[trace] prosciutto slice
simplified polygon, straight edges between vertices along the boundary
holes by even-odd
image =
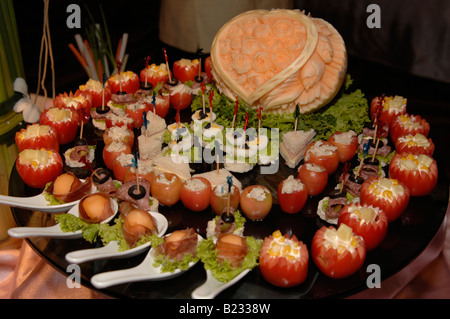
[[[151,214],[147,211],[137,208],[136,208],[131,205],[129,206],[121,205],[121,215],[123,219],[122,232],[123,236],[127,243],[130,247],[134,247],[141,238],[146,235],[150,235],[157,232],[157,225],[156,221]]]
[[[222,263],[226,260],[229,263],[231,267],[235,269],[241,266],[243,261],[247,254],[248,248],[246,242],[245,237],[240,236],[233,234],[220,234],[216,243],[217,257],[218,261]]]
[[[164,237],[164,243],[158,247],[157,251],[167,257],[171,260],[176,260],[181,261],[185,255],[189,254],[195,257],[198,238],[197,233],[192,228],[188,228],[183,230],[177,230],[173,232],[169,235]]]
[[[131,197],[128,193],[129,189],[133,186],[137,185],[136,180],[132,180],[124,183],[117,191],[117,198],[123,201],[129,202],[141,209],[146,210],[150,210],[152,206],[151,207],[150,200],[150,182],[144,179],[139,179],[140,186],[144,187],[146,192],[145,196],[139,199],[135,199]]]

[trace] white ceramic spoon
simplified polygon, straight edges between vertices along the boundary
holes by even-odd
[[[121,251],[119,249],[119,241],[112,241],[105,246],[97,248],[93,248],[80,250],[71,252],[65,255],[65,259],[70,263],[78,264],[83,262],[109,258],[118,258],[131,257],[140,254],[144,250],[150,247],[150,242],[144,244],[127,250]],[[159,213],[155,212],[149,212],[156,220],[158,227],[158,236],[162,236],[167,231],[168,225],[168,221],[165,216]]]
[[[132,268],[107,272],[94,275],[91,279],[91,282],[94,287],[101,289],[120,284],[139,281],[153,281],[170,279],[180,275],[188,270],[177,269],[172,272],[162,272],[160,267],[153,267],[154,259],[154,250],[151,248],[142,263],[137,266]],[[188,267],[191,268],[197,263],[191,262]],[[198,241],[202,240],[202,238],[199,234]]]
[[[194,290],[191,295],[193,299],[212,299],[220,293],[226,289],[233,285],[245,276],[251,269],[246,269],[238,275],[228,282],[221,282],[215,278],[210,270],[206,270],[207,278],[204,284],[203,284]]]
[[[79,200],[71,202],[58,205],[49,205],[49,203],[45,197],[45,192],[41,192],[43,193],[30,197],[20,197],[0,195],[0,205],[7,205],[13,207],[21,208],[31,210],[48,213],[57,213],[66,212],[79,203]],[[96,187],[92,185],[91,192],[92,193],[96,191]],[[81,180],[82,182],[85,180]]]
[[[66,212],[80,201],[76,201],[67,203],[59,205],[49,205],[49,202],[45,198],[44,192],[43,193],[30,197],[19,197],[0,195],[0,204],[9,206],[14,207],[43,212],[50,213],[55,213]]]
[[[58,224],[52,226],[46,227],[15,227],[8,229],[8,235],[14,238],[46,237],[59,238],[72,239],[77,238],[81,238],[82,234],[81,230],[73,232],[65,232],[61,230],[59,222]],[[112,199],[110,199],[114,214],[101,223],[108,223],[114,218],[118,211],[118,205],[116,201]],[[67,213],[79,217],[79,205],[78,203],[70,209]]]

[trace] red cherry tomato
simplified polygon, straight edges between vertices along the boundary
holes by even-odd
[[[77,135],[78,130],[79,118],[78,113],[73,109],[64,108],[60,109],[53,107],[55,108],[46,109],[40,116],[40,125],[48,125],[54,128],[57,134],[58,140],[60,144],[66,144],[73,141]]]
[[[436,185],[438,178],[438,170],[436,161],[431,157],[423,154],[417,155],[405,153],[401,154],[396,153],[391,161],[389,168],[389,176],[404,184],[410,190],[410,196],[424,196],[430,194]]]
[[[123,153],[119,155],[113,160],[112,167],[113,174],[116,180],[117,180],[123,183],[125,180],[125,175],[129,168],[129,165],[131,165],[134,155],[130,153]]]
[[[173,63],[173,73],[175,77],[176,78],[182,83],[184,83],[190,81],[194,82],[195,81],[195,77],[198,75],[199,71],[200,64],[198,59],[191,60],[183,58]]]
[[[16,168],[20,177],[21,177],[25,184],[34,188],[44,188],[46,184],[55,180],[63,171],[63,162],[60,153],[44,149],[36,150],[26,149],[20,152],[16,160]]]
[[[113,127],[106,128],[103,134],[103,140],[105,144],[105,146],[111,144],[113,141],[120,142],[127,144],[132,148],[134,144],[134,131],[127,128],[128,127],[111,126]]]
[[[298,170],[298,177],[306,187],[307,191],[310,196],[314,196],[318,195],[323,192],[327,185],[328,181],[328,174],[325,168],[319,164],[311,163],[305,163],[300,166]]]
[[[150,109],[150,108],[147,104],[139,103],[133,103],[135,104],[130,104],[126,106],[125,113],[132,119],[134,128],[138,128],[142,127],[144,119],[143,116],[144,112],[147,113]]]
[[[173,108],[177,110],[182,110],[187,108],[191,105],[192,99],[192,91],[190,87],[184,84],[180,83],[173,88],[172,89],[170,93],[170,103]]]
[[[385,237],[387,232],[389,222],[386,213],[378,207],[356,203],[352,203],[343,207],[340,213],[338,220],[338,226],[343,223],[351,227],[354,233],[362,237],[366,245],[367,252],[375,248],[380,244]]]
[[[303,208],[307,200],[308,194],[305,186],[299,178],[295,178],[291,175],[286,179],[279,183],[277,192],[279,204],[282,210],[287,213],[294,214],[300,212]]]
[[[140,88],[140,80],[138,75],[131,71],[126,71],[117,73],[109,78],[107,82],[112,94],[116,94],[118,92],[124,92],[132,94],[136,93]]]
[[[215,186],[211,194],[211,198],[210,203],[212,209],[216,215],[219,215],[226,211],[228,203],[228,184],[223,184]],[[237,186],[233,185],[230,198],[230,208],[234,211],[236,211],[239,205],[240,201],[240,192]]]
[[[354,131],[349,131],[347,132],[336,132],[332,134],[328,140],[331,144],[337,147],[339,159],[340,162],[343,163],[350,161],[355,155],[359,145],[358,142],[358,137]]]
[[[242,211],[246,216],[248,218],[252,220],[261,220],[265,218],[270,211],[272,206],[272,196],[268,188],[264,186],[260,185],[252,185],[245,188],[242,193],[240,199],[240,206]]]
[[[136,173],[134,168],[128,167],[124,175],[124,183],[130,181],[135,181],[136,179]],[[155,175],[155,172],[153,171],[142,173],[139,170],[138,174],[138,178],[146,180],[151,184]]]
[[[366,246],[363,238],[360,236],[353,233],[350,236],[350,242],[344,241],[346,246],[339,244],[338,230],[330,225],[329,227],[323,226],[318,230],[317,230],[313,238],[311,248],[311,255],[314,262],[321,272],[327,276],[333,278],[343,278],[351,275],[360,269],[365,259],[366,253]],[[351,228],[345,224],[341,224],[339,227],[343,233],[346,228],[351,232],[352,232]]]
[[[213,80],[212,71],[211,73],[212,68],[211,63],[211,57],[209,56],[205,59],[204,64],[204,66],[205,72],[210,80],[211,81]]]
[[[102,153],[105,166],[111,170],[113,170],[113,168],[114,162],[119,155],[124,153],[127,154],[131,154],[131,149],[129,145],[121,142],[113,142],[104,146]]]
[[[116,126],[122,127],[124,126],[128,128],[126,129],[132,130],[134,127],[133,118],[131,118],[131,116],[127,114],[123,115],[117,115],[111,112],[106,115],[105,120],[106,127],[109,128]]]
[[[33,124],[28,126],[15,133],[15,140],[19,153],[25,149],[39,149],[44,148],[48,150],[52,150],[59,153],[59,143],[58,139],[57,134],[54,128],[48,125]]]
[[[156,114],[163,118],[167,115],[170,107],[170,95],[167,93],[162,93],[156,100]]]
[[[261,248],[259,262],[259,268],[264,279],[275,286],[282,287],[291,287],[296,286],[304,282],[307,276],[308,270],[309,254],[306,246],[303,242],[299,241],[295,235],[291,237],[286,235],[282,236],[280,231],[275,231],[271,236],[265,237]]]
[[[62,93],[55,97],[53,102],[55,107],[62,109],[63,108],[71,108],[77,111],[79,115],[79,120],[84,122],[82,123],[86,125],[89,120],[90,115],[90,111],[92,107],[92,96],[88,92],[84,92],[77,90],[74,95],[71,91],[69,94],[65,93]]]
[[[370,205],[381,208],[386,213],[389,222],[396,220],[407,208],[410,198],[410,192],[408,188],[403,185],[397,180],[393,178],[375,177],[367,180],[362,184],[360,192],[360,202],[364,205]]]
[[[427,137],[429,133],[430,129],[429,123],[418,115],[414,115],[405,114],[395,117],[392,121],[389,130],[392,142],[395,146],[399,137],[409,134],[415,135],[415,134],[419,133]]]
[[[106,105],[111,99],[111,90],[108,85],[105,85],[105,87],[103,90],[103,86],[99,81],[95,81],[91,79],[85,84],[79,86],[80,91],[83,92],[90,94],[92,98],[91,108],[102,107],[100,106]]]
[[[304,161],[306,163],[313,163],[318,164],[324,167],[329,175],[333,174],[337,169],[339,165],[339,158],[338,151],[337,147],[330,143],[326,141],[317,141],[308,145],[305,152]]]
[[[159,83],[160,83],[164,84],[168,79],[169,81],[169,75],[167,67],[165,63],[161,63],[160,65],[152,64],[145,68],[140,72],[140,81],[144,84],[147,79],[147,83],[151,83],[154,89]]]
[[[180,199],[181,193],[182,183],[180,179],[176,174],[170,173],[160,173],[155,175],[151,185],[151,192],[152,196],[158,200],[160,204],[167,206],[171,206],[177,203]]]
[[[424,135],[420,133],[413,134],[415,135],[410,134],[401,136],[397,139],[397,143],[395,145],[395,149],[397,153],[409,153],[418,155],[423,154],[430,156],[432,156],[435,150],[435,146],[430,137],[427,139]]]
[[[403,99],[400,97],[394,97],[375,97],[371,102],[370,110],[371,118],[374,122],[375,117],[375,113],[379,107],[378,114],[378,120],[390,124],[395,117],[402,114],[406,114],[406,99]],[[401,105],[396,104],[391,102],[395,99],[399,99],[398,100],[402,99]]]
[[[181,189],[180,198],[185,207],[192,211],[202,211],[209,207],[212,189],[211,188],[211,183],[206,179],[202,177],[194,177],[189,179],[184,182]]]

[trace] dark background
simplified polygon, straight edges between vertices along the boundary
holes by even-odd
[[[395,84],[396,94],[402,94],[403,87],[417,94],[425,93],[445,102],[450,76],[450,2],[446,0],[432,0],[427,2],[420,0],[338,0],[295,0],[295,7],[305,11],[315,17],[323,18],[335,26],[345,40],[349,56],[349,72],[357,72],[364,67],[365,77],[369,79],[372,73],[380,70],[379,65],[386,67],[385,81],[376,85],[380,92],[389,89],[391,83]],[[150,54],[153,63],[164,63],[162,48],[166,47],[169,53],[169,60],[175,60],[181,56],[190,57],[182,52],[175,52],[159,41],[158,32],[159,0],[150,1],[136,0],[131,1],[117,0],[80,1],[76,0],[50,0],[49,18],[56,76],[56,93],[73,90],[88,80],[86,74],[68,47],[69,42],[75,44],[74,34],[79,33],[86,39],[85,30],[89,23],[87,8],[91,11],[95,21],[101,24],[100,6],[105,13],[112,45],[114,51],[123,33],[129,33],[127,51],[130,55],[126,69],[138,72],[144,67],[144,58]],[[43,21],[43,1],[15,0],[14,2],[26,77],[30,92],[37,90],[37,83]],[[417,88],[395,82],[395,76],[398,72],[413,75],[436,85],[437,87],[430,86],[431,92],[423,92],[425,89],[420,80]],[[67,6],[72,3],[80,4],[82,16],[82,29],[69,29],[66,24],[66,20],[70,13],[66,12]],[[372,3],[379,4],[381,11],[381,29],[371,29],[366,26],[367,6]],[[46,80],[51,84],[51,74],[48,70]],[[192,0],[184,0],[185,5],[192,5]]]

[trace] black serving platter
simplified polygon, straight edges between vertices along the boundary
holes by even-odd
[[[405,213],[397,220],[389,224],[387,236],[379,247],[367,253],[365,263],[357,273],[342,279],[331,279],[320,273],[310,257],[308,276],[303,284],[288,289],[276,287],[265,281],[257,267],[239,282],[216,297],[220,299],[314,299],[347,297],[367,289],[366,279],[373,272],[368,270],[368,265],[375,264],[380,267],[382,281],[394,275],[414,260],[427,246],[439,230],[445,218],[449,197],[449,185],[445,170],[440,164],[445,162],[436,157],[439,168],[438,182],[432,193],[424,197],[412,197]],[[316,215],[317,204],[324,194],[309,198],[303,210],[297,214],[287,214],[281,211],[277,201],[277,188],[280,181],[290,175],[297,175],[296,170],[288,168],[280,157],[279,169],[276,174],[261,174],[261,167],[257,166],[248,173],[234,174],[241,182],[243,187],[254,184],[263,184],[271,190],[274,200],[274,204],[268,216],[262,221],[247,221],[245,227],[245,235],[262,239],[277,230],[290,235],[294,234],[307,245],[309,250],[314,233],[322,226],[327,224]],[[178,298],[191,298],[191,292],[205,281],[206,276],[203,264],[199,263],[190,270],[178,277],[164,281],[138,282],[118,285],[98,291],[111,297],[124,298]],[[90,244],[82,239],[30,238],[26,239],[33,248],[52,265],[64,274],[69,275],[66,271],[69,264],[64,258],[67,253],[76,250],[95,247],[101,244]],[[172,207],[160,206],[159,212],[166,216],[169,222],[168,234],[177,229],[191,227],[205,237],[207,222],[215,216],[210,209],[200,212],[188,211],[180,202]],[[80,264],[82,281],[85,286],[95,289],[90,283],[90,278],[95,274],[108,271],[129,268],[140,264],[147,253],[130,258],[98,260]],[[44,227],[54,224],[54,214],[35,212],[12,207],[14,217],[18,226]],[[10,196],[31,196],[43,191],[31,188],[24,184],[14,167],[10,176]],[[96,166],[102,166],[101,153],[102,141],[90,123],[85,127],[85,136],[92,143],[97,144]],[[215,170],[215,164],[196,164],[192,166],[197,172]],[[62,147],[61,154],[70,145]],[[336,186],[330,181],[329,187]]]

